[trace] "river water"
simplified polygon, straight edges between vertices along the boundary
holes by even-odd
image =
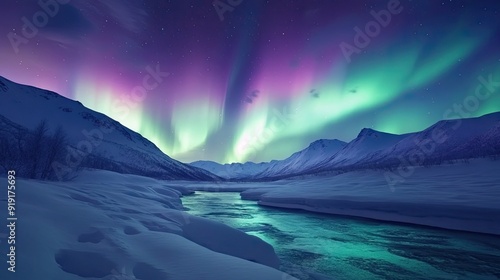
[[[220,193],[198,192],[182,199],[190,214],[215,220],[259,237],[273,246],[282,263],[282,270],[301,279],[315,279],[309,276],[309,272],[314,271],[329,276],[333,279],[413,279],[500,279],[500,237],[488,235],[476,234],[362,219],[259,206],[255,201],[241,200],[239,193]]]

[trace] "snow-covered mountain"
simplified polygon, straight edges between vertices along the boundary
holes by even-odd
[[[342,141],[338,140],[321,139],[312,143],[306,148],[293,154],[289,157],[283,160],[270,162],[265,170],[253,177],[262,178],[277,178],[290,175],[301,174],[305,172],[317,169],[324,165],[329,159],[343,149],[348,144]]]
[[[440,121],[423,131],[398,135],[381,132],[366,128],[361,131],[357,137],[350,142],[341,150],[330,158],[327,162],[323,162],[314,169],[305,170],[300,174],[310,174],[325,171],[337,170],[342,172],[355,170],[377,168],[394,168],[401,165],[405,166],[434,165],[449,161],[485,157],[495,157],[500,155],[500,112],[475,118]]]
[[[303,160],[297,163],[293,172],[283,169],[273,173],[265,172],[257,175],[256,178],[276,178],[289,177],[297,175],[312,174],[325,171],[347,171],[377,168],[394,168],[400,166],[434,165],[449,161],[486,157],[498,157],[500,153],[500,112],[479,117],[455,120],[443,120],[422,131],[418,132],[396,135],[365,128],[360,132],[358,136],[326,160],[319,158],[315,161],[311,158],[312,165],[302,164]]]
[[[447,161],[462,160],[484,157],[500,157],[500,112],[498,112],[475,118],[452,120],[443,120],[422,131],[398,135],[381,132],[367,128],[362,129],[356,138],[348,143],[337,140],[320,139],[312,143],[305,149],[295,153],[286,159],[257,164],[252,163],[224,165],[211,162],[197,162],[192,165],[203,168],[225,178],[253,180],[272,180],[301,175],[313,174],[328,171],[337,171],[344,172],[354,170],[380,168],[389,169],[404,165],[436,165]]]
[[[440,164],[447,161],[494,156],[500,155],[500,112],[498,112],[474,118],[440,121],[433,125],[423,131],[401,135],[401,140],[389,147],[377,151],[358,164],[361,166],[392,167],[399,164],[422,165],[429,165]]]
[[[306,148],[298,152],[283,160],[273,160],[269,162],[254,163],[252,162],[241,163],[221,164],[210,161],[196,161],[189,164],[206,170],[214,174],[223,178],[230,179],[271,178],[285,176],[289,174],[298,174],[310,169],[316,168],[329,159],[333,155],[343,148],[347,143],[337,140],[320,139],[312,143]]]
[[[191,165],[200,168],[204,169],[220,177],[228,179],[237,179],[246,178],[257,175],[263,171],[268,167],[270,163],[266,162],[260,163],[255,163],[251,162],[241,163],[221,164],[216,162],[210,161],[196,161],[189,164]]]
[[[257,179],[272,178],[276,179],[298,175],[310,174],[333,169],[337,167],[342,167],[355,165],[370,160],[374,153],[378,151],[392,146],[404,138],[404,136],[380,132],[368,128],[364,128],[355,139],[348,143],[338,140],[330,140],[324,139],[318,140],[312,143],[305,149],[294,154],[287,159],[270,164],[269,168],[253,177]]]
[[[355,139],[350,142],[342,149],[331,157],[325,165],[326,167],[337,166],[343,166],[354,165],[354,164],[369,160],[377,151],[385,149],[394,145],[405,137],[402,135],[398,135],[381,132],[364,127]]]
[[[79,102],[71,100],[53,92],[14,83],[0,76],[0,153],[3,159],[0,163],[0,169],[11,168],[13,164],[24,166],[31,160],[36,167],[38,159],[23,159],[14,153],[31,141],[45,149],[45,145],[39,141],[50,141],[52,136],[56,134],[58,128],[65,137],[64,147],[58,149],[57,161],[51,163],[51,169],[59,179],[69,176],[84,167],[94,168],[163,179],[204,180],[219,180],[220,178],[202,169],[179,162],[167,156],[150,141],[105,115],[86,108]],[[42,120],[46,121],[46,136],[36,138],[33,131],[39,128]],[[60,146],[64,142],[56,143]],[[12,153],[11,157],[6,153]]]

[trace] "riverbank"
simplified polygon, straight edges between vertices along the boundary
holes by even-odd
[[[500,275],[500,270],[495,266],[500,260],[500,237],[496,236],[439,229],[435,228],[357,218],[262,206],[255,201],[241,199],[239,193],[223,192],[198,192],[193,195],[182,197],[183,205],[188,208],[188,213],[220,222],[260,238],[273,246],[281,262],[280,270],[303,280],[330,279],[340,280],[365,279],[375,280],[390,279],[426,280],[431,279],[497,279]]]
[[[416,167],[414,172],[401,183],[393,186],[389,185],[385,176],[385,171],[373,170],[360,171],[328,176],[314,176],[269,182],[259,182],[208,184],[185,184],[186,188],[196,191],[213,191],[217,192],[232,191],[241,192],[241,199],[258,201],[261,205],[284,208],[297,209],[322,213],[360,217],[384,221],[399,222],[455,230],[500,235],[500,166],[500,162],[483,159],[464,163],[427,167]]]

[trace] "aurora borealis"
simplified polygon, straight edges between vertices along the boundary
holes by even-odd
[[[222,21],[212,1],[179,0],[123,1],[66,1],[32,37],[14,47],[10,38],[23,35],[23,17],[31,20],[36,13],[43,10],[37,1],[8,1],[1,10],[0,74],[14,81],[52,90],[83,103],[87,107],[106,114],[149,139],[168,155],[181,161],[212,160],[219,162],[265,161],[284,158],[321,138],[352,140],[364,126],[391,133],[402,133],[420,130],[443,118],[444,112],[473,93],[479,84],[478,77],[493,75],[496,81],[500,80],[500,3],[496,1],[421,1],[401,0],[402,13],[393,15],[391,19],[360,53],[353,54],[349,63],[339,46],[344,42],[353,44],[356,26],[362,29],[374,18],[370,12],[386,9],[389,1],[278,0],[274,1],[244,0],[224,13]],[[483,102],[471,115],[476,116],[500,110],[500,91]],[[149,86],[144,86],[146,77],[153,72],[164,73],[159,79],[150,79]],[[136,91],[141,85],[145,90],[141,92]],[[224,3],[239,2],[220,0]]]

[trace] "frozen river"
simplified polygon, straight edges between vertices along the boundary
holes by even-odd
[[[254,201],[241,200],[239,193],[220,193],[198,192],[194,195],[183,197],[182,201],[191,214],[216,220],[260,238],[271,244],[275,249],[282,262],[282,270],[302,279],[315,279],[308,276],[308,272],[315,271],[339,280],[354,279],[500,279],[500,237],[444,230],[368,220],[265,207],[260,206]]]

